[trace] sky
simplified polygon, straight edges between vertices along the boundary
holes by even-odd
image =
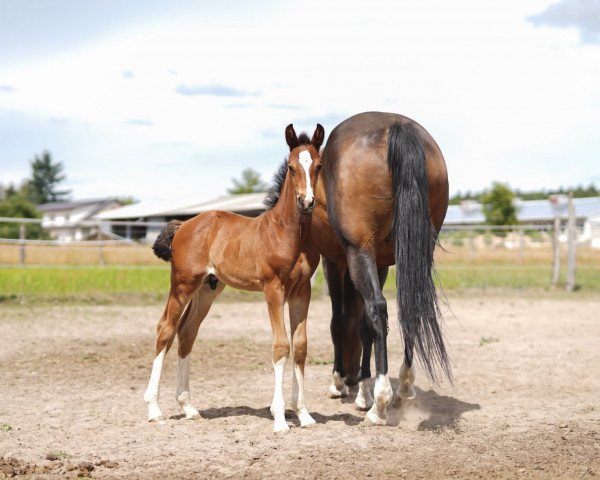
[[[507,0],[500,2],[476,0],[373,0],[283,1],[91,0],[0,0],[0,184],[20,184],[30,173],[30,160],[47,149],[63,164],[73,199],[119,196],[195,203],[223,195],[244,168],[253,167],[268,182],[287,152],[283,130],[289,122],[311,134],[319,121],[327,132],[352,114],[374,110],[401,113],[423,125],[440,145],[448,167],[451,193],[482,190],[498,180],[522,191],[600,182],[600,0]]]

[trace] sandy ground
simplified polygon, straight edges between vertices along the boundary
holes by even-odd
[[[268,410],[273,386],[270,358],[270,332],[264,303],[216,303],[201,329],[193,354],[190,391],[203,418],[191,422],[182,418],[174,398],[176,358],[174,350],[167,356],[162,384],[162,408],[167,418],[165,424],[147,423],[143,396],[153,358],[154,328],[163,306],[58,306],[54,307],[0,306],[0,476],[24,475],[31,478],[62,478],[88,475],[97,478],[504,478],[587,478],[600,476],[600,299],[564,300],[495,296],[474,297],[459,296],[449,299],[453,314],[446,314],[446,331],[454,365],[455,385],[432,386],[420,371],[416,379],[418,398],[412,405],[389,409],[390,426],[370,428],[363,423],[365,414],[354,409],[353,398],[334,400],[326,398],[332,355],[328,325],[330,310],[327,300],[314,301],[310,311],[307,389],[309,408],[318,425],[303,430],[289,411],[290,434],[275,436]],[[390,371],[396,376],[402,359],[398,330],[392,325],[390,336]],[[286,396],[290,398],[291,371],[289,363],[286,372]],[[390,301],[391,316],[396,311]]]

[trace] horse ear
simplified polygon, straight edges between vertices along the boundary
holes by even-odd
[[[311,140],[311,144],[319,151],[322,144],[324,140],[324,136],[325,134],[323,126],[321,124],[317,124],[315,131]]]
[[[299,145],[299,142],[296,133],[294,129],[293,124],[289,124],[285,129],[285,133],[286,141],[290,149],[290,152]]]

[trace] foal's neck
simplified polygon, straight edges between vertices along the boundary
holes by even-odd
[[[298,208],[294,185],[289,174],[287,174],[281,190],[279,198],[275,206],[266,213],[274,220],[281,225],[285,225],[285,231],[289,237],[299,241],[301,246],[307,240],[311,222],[311,218],[310,214],[301,214]]]

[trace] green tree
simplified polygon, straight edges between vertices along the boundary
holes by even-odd
[[[228,193],[233,194],[238,194],[262,192],[267,190],[268,186],[260,177],[259,173],[251,168],[245,168],[241,174],[241,180],[231,179],[235,187],[228,189]]]
[[[17,193],[6,198],[0,202],[0,217],[29,218],[41,218],[41,214],[31,202],[21,193]],[[0,222],[0,238],[10,238],[14,239],[19,238],[19,232],[20,224],[16,223],[10,223]],[[31,239],[44,239],[49,237],[43,230],[40,224],[26,224],[26,238]]]
[[[486,219],[486,223],[490,225],[513,225],[518,223],[516,215],[516,208],[514,204],[515,195],[513,191],[506,185],[498,182],[494,182],[491,189],[482,196],[482,209]]]
[[[35,204],[39,204],[67,199],[70,192],[69,190],[58,190],[57,187],[66,177],[63,173],[63,164],[60,162],[54,162],[49,151],[43,151],[42,155],[36,155],[31,163],[32,175],[24,184],[23,190],[29,201]]]
[[[2,184],[0,184],[0,201],[3,201],[12,196],[17,194],[19,192],[18,191],[13,184],[7,184],[9,185],[5,186]]]

